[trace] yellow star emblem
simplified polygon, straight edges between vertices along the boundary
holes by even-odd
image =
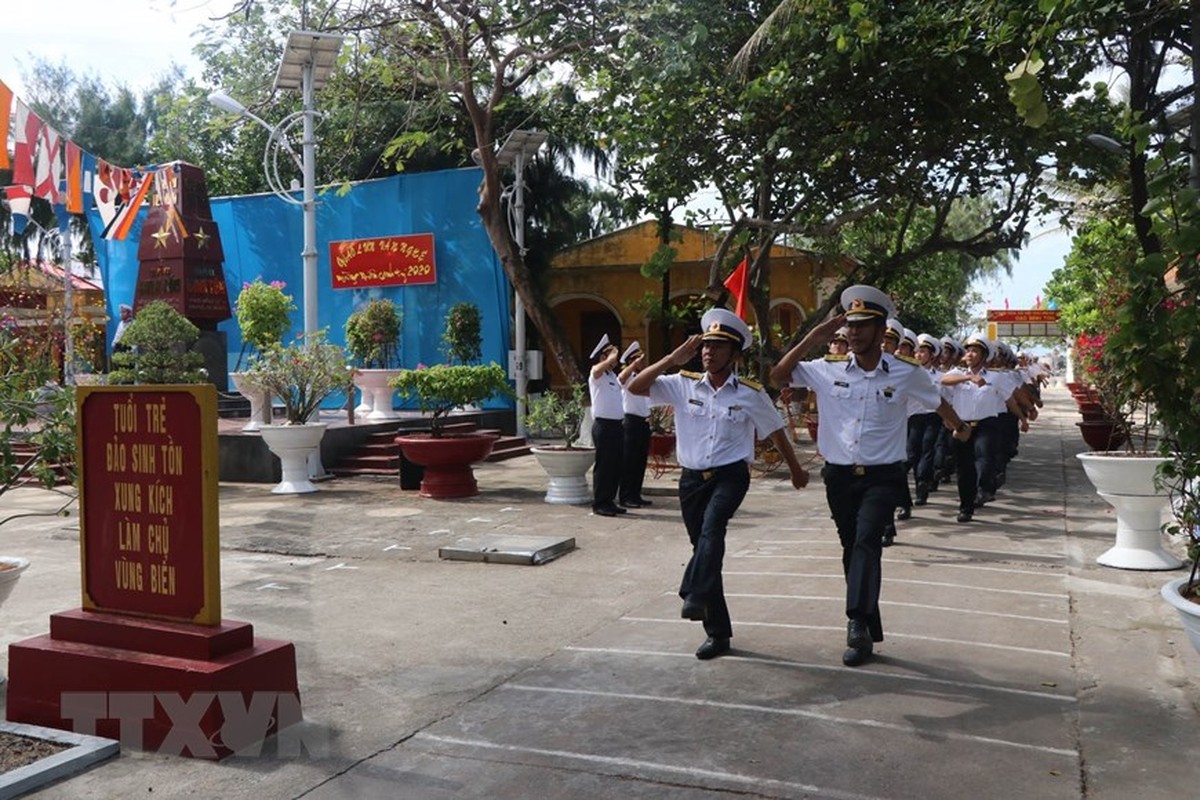
[[[195,232],[194,236],[198,244],[198,248],[202,249],[206,247],[208,241],[211,237],[201,226]]]
[[[166,244],[166,240],[170,237],[170,231],[165,227],[150,235],[155,239],[155,249],[165,248]]]

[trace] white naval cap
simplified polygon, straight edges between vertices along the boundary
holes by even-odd
[[[733,342],[741,351],[750,345],[751,333],[748,325],[734,313],[724,308],[713,308],[706,312],[701,319],[702,340],[720,340]]]
[[[841,341],[845,342],[848,341],[848,336],[849,330],[848,326],[842,326],[837,329],[832,338],[833,341]]]
[[[605,348],[609,346],[610,342],[608,335],[604,334],[594,348],[589,357],[590,359],[594,359],[605,350]]]
[[[840,299],[841,305],[845,311],[847,322],[861,321],[880,318],[885,320],[895,313],[894,305],[888,295],[875,287],[860,284],[848,287],[842,293]]]
[[[890,337],[898,342],[903,338],[905,329],[902,323],[898,319],[890,318],[886,320],[887,329],[884,334],[885,338]]]
[[[982,349],[985,360],[989,360],[992,356],[993,352],[993,343],[985,336],[981,334],[973,334],[964,341],[965,347],[976,346]]]
[[[942,341],[933,335],[926,333],[922,333],[917,336],[917,347],[925,346],[931,348],[935,353],[939,352],[942,346]]]
[[[912,330],[904,327],[901,342],[908,342],[913,349],[915,350],[918,344],[917,334]]]
[[[961,355],[965,350],[963,344],[952,336],[946,335],[941,338],[940,341],[943,348],[948,347],[952,349],[957,354]]]
[[[621,356],[620,361],[624,364],[628,364],[640,357],[642,353],[640,343],[634,340],[624,352]]]

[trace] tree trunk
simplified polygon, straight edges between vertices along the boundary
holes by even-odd
[[[498,194],[489,194],[485,168],[485,179],[480,188],[480,202],[477,210],[488,236],[513,287],[524,303],[527,315],[539,333],[549,355],[555,360],[568,383],[573,385],[585,383],[585,379],[578,360],[561,326],[546,302],[534,285],[530,273],[510,235],[508,225],[500,206]]]

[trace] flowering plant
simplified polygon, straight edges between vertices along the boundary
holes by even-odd
[[[494,362],[486,365],[440,365],[401,370],[398,375],[389,381],[389,385],[405,396],[415,396],[421,412],[433,414],[430,424],[431,435],[436,438],[443,436],[446,419],[450,411],[459,406],[476,404],[497,395],[510,395],[511,391],[503,368]]]
[[[586,411],[584,404],[584,389],[582,384],[574,384],[569,395],[561,395],[553,391],[547,391],[539,398],[529,403],[526,415],[526,424],[529,429],[541,432],[553,432],[563,439],[565,449],[573,449],[581,433],[581,427]]]
[[[292,296],[284,293],[285,283],[281,281],[263,282],[259,277],[252,282],[244,283],[235,304],[235,314],[241,331],[243,346],[238,362],[239,367],[247,347],[253,347],[261,353],[280,343],[291,324],[290,314],[296,310]]]
[[[252,381],[283,401],[287,424],[304,424],[319,408],[324,399],[334,392],[345,388],[348,382],[348,369],[343,348],[325,342],[325,331],[319,331],[307,337],[299,335],[287,346],[275,343],[251,359],[247,372]]]
[[[350,314],[345,325],[346,342],[349,353],[366,368],[388,368],[397,362],[402,318],[394,302],[389,299],[373,299],[362,308]]]
[[[443,339],[448,357],[463,364],[473,363],[481,358],[482,341],[481,334],[481,315],[478,306],[472,303],[462,302],[451,307],[446,316]]]

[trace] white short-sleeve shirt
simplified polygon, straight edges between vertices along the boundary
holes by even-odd
[[[593,417],[598,419],[623,420],[622,389],[617,376],[613,371],[609,370],[598,377],[594,377],[589,373],[588,381]]]

